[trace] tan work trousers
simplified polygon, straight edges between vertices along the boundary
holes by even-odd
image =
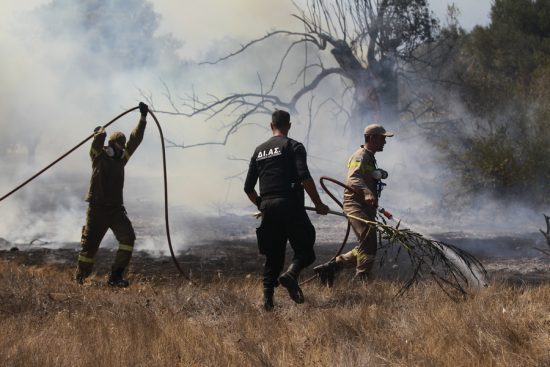
[[[376,228],[362,221],[349,218],[353,230],[356,235],[359,242],[357,246],[350,251],[341,255],[336,258],[336,262],[346,267],[356,267],[356,274],[365,274],[369,276],[372,270],[375,260],[377,248],[377,237]],[[376,208],[368,209],[352,206],[351,208],[344,205],[344,212],[349,215],[370,221],[374,221],[376,216]]]

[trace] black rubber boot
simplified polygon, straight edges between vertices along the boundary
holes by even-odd
[[[85,281],[86,277],[86,276],[77,273],[75,277],[75,280],[78,285],[83,285]]]
[[[264,310],[268,311],[272,311],[274,307],[273,297],[274,293],[274,289],[272,288],[264,288],[264,301],[263,306]]]
[[[90,276],[91,272],[91,270],[87,269],[83,269],[79,267],[80,268],[77,268],[75,275],[75,280],[78,285],[83,285],[87,277],[88,278]]]
[[[129,286],[129,281],[123,278],[123,276],[124,270],[118,270],[116,271],[112,271],[109,276],[108,283],[109,286],[113,287],[117,287],[124,288]]]
[[[356,273],[356,274],[352,279],[352,283],[359,285],[367,285],[372,282],[372,279],[370,274],[366,272],[359,272],[361,273]]]
[[[331,259],[329,262],[319,265],[312,269],[317,273],[322,284],[331,287],[333,286],[336,273],[340,270],[340,266],[335,259]]]
[[[288,290],[290,298],[297,304],[302,304],[304,301],[304,297],[301,288],[300,288],[297,280],[301,269],[298,265],[292,264],[287,271],[278,278],[279,283]]]

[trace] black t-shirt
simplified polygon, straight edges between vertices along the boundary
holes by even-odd
[[[303,206],[304,198],[304,191],[301,183],[305,180],[311,177],[307,164],[307,155],[303,144],[284,136],[274,136],[257,147],[250,161],[248,173],[245,181],[244,190],[247,193],[252,192],[259,178],[260,186],[260,196],[264,199],[270,199],[287,198],[295,200]]]

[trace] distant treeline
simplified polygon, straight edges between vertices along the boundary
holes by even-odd
[[[550,0],[495,0],[491,10],[490,24],[485,27],[478,26],[468,33],[463,30],[455,23],[442,30],[441,42],[452,44],[453,54],[438,71],[438,90],[444,89],[440,100],[458,101],[457,105],[452,105],[441,115],[440,120],[452,122],[438,125],[436,141],[451,172],[454,191],[459,194],[490,193],[503,200],[524,202],[535,207],[543,208],[550,204]],[[449,129],[443,125],[453,125]]]

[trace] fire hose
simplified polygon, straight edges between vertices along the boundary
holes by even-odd
[[[437,275],[432,265],[428,264],[431,274],[442,289],[452,298],[449,293],[445,290],[444,285],[450,285],[454,290],[458,290],[462,295],[467,293],[459,281],[464,281],[469,284],[478,284],[478,286],[487,286],[486,275],[486,271],[481,262],[471,255],[451,245],[446,244],[442,242],[426,240],[429,245],[428,255],[433,259],[444,258],[443,262],[447,268],[451,275],[450,279]],[[369,225],[369,229],[380,226],[387,228],[392,228],[373,220],[369,220],[344,213],[330,210],[330,214],[341,216],[348,219],[348,231],[344,241],[333,259],[341,253],[349,234],[350,219],[357,220]],[[334,179],[327,177],[321,177],[320,184],[328,195],[342,208],[341,203],[326,186],[324,181],[329,181],[353,192],[352,188]],[[385,224],[384,217],[397,222],[396,230],[402,222],[383,208],[378,208],[378,212]],[[416,267],[415,273],[412,278],[408,281],[408,285],[412,284],[423,262],[419,262]],[[303,284],[315,279],[318,275],[317,274],[300,283]],[[423,239],[422,235],[413,232],[414,239]],[[316,208],[306,207],[306,210],[311,210],[315,211]],[[435,255],[431,255],[430,252],[435,250]],[[407,289],[407,284],[403,289]]]
[[[176,258],[173,248],[171,240],[169,224],[168,201],[167,171],[166,164],[166,156],[163,132],[159,122],[153,112],[149,110],[149,113],[153,118],[156,124],[160,136],[162,151],[163,168],[164,190],[164,210],[166,234],[170,252],[173,262],[178,270],[185,279],[190,280],[189,278],[180,265]],[[92,134],[86,138],[65,153],[41,170],[9,192],[0,198],[0,202],[7,198],[39,176],[60,161],[66,157],[85,143],[92,138],[93,138],[94,134]],[[106,128],[125,115],[139,108],[138,106],[130,109],[120,114],[103,126],[103,128]]]
[[[348,240],[351,227],[351,223],[348,219],[355,219],[366,222],[368,224],[375,224],[358,217],[347,215],[342,212],[338,212],[333,210],[329,210],[328,214],[340,216],[347,218],[347,226],[346,233],[342,242],[340,246],[335,254],[331,260],[334,259],[341,254]],[[333,178],[325,176],[320,177],[320,184],[323,189],[331,199],[337,203],[340,208],[343,208],[343,205],[340,201],[326,186],[325,181],[328,181],[340,186],[352,192],[356,192],[352,188],[345,184]],[[391,213],[382,208],[379,208],[378,211],[389,219],[393,218],[392,217]],[[319,276],[316,274],[301,282],[300,285],[305,284],[313,280]],[[316,211],[315,208],[306,206],[305,209],[309,211]]]

